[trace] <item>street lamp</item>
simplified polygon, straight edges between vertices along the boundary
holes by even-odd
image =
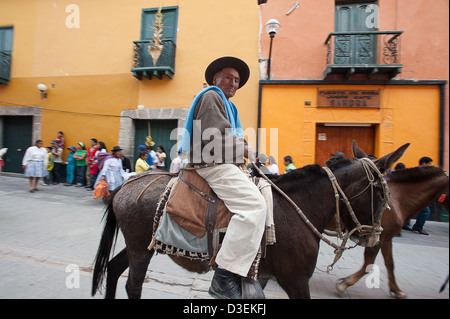
[[[41,99],[47,98],[47,86],[45,84],[39,83],[37,86],[38,89],[41,93]]]
[[[267,76],[270,81],[271,58],[272,50],[272,45],[273,39],[276,33],[279,31],[280,27],[280,23],[275,19],[269,19],[265,25],[265,30],[270,36],[270,46],[267,72]]]

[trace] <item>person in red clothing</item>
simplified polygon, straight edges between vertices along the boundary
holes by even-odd
[[[92,190],[94,189],[94,185],[99,171],[98,166],[96,160],[96,158],[98,151],[99,146],[96,138],[92,138],[90,141],[90,146],[88,150],[87,165],[87,169],[88,181],[87,186],[88,190]]]

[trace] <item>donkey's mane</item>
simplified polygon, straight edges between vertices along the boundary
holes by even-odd
[[[327,176],[326,172],[322,168],[319,164],[312,164],[291,171],[285,174],[276,177],[271,180],[278,186],[293,184],[295,183],[296,186],[306,186],[310,185],[316,180],[318,176]],[[331,159],[327,161],[327,165],[330,169],[334,170],[350,164],[354,159],[338,157]]]
[[[443,176],[444,174],[443,170],[438,167],[413,167],[415,168],[402,169],[390,172],[386,177],[387,177],[389,181],[400,183],[413,182],[422,182],[438,176]]]

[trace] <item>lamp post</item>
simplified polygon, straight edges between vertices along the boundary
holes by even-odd
[[[268,63],[267,72],[267,79],[270,80],[271,61],[272,47],[273,39],[276,33],[279,31],[280,27],[280,23],[275,19],[269,19],[265,25],[265,30],[270,36],[270,46]]]

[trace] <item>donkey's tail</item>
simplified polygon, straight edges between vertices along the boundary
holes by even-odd
[[[117,224],[116,218],[113,211],[113,196],[118,192],[114,191],[111,195],[103,217],[105,223],[102,235],[98,249],[95,259],[93,274],[92,289],[91,293],[93,297],[101,287],[103,281],[106,276],[107,269],[110,255],[114,245],[115,245],[119,228]]]

